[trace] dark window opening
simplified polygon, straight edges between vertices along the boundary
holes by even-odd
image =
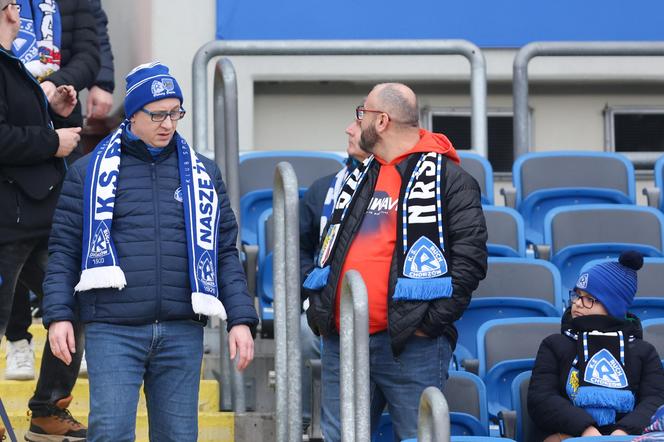
[[[513,161],[513,120],[511,115],[488,115],[488,158],[495,172],[511,172]],[[432,131],[442,133],[446,135],[457,149],[469,149],[471,146],[471,120],[469,115],[438,115],[434,114],[432,117]]]
[[[620,152],[651,152],[664,151],[664,112],[662,113],[614,113],[614,141],[615,151]]]

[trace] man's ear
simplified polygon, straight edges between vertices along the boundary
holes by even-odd
[[[380,113],[378,118],[376,120],[376,131],[380,133],[380,132],[384,132],[387,128],[389,124],[389,118],[388,114],[384,113]]]

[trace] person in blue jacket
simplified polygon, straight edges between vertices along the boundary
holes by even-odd
[[[55,213],[49,247],[49,261],[44,286],[44,324],[49,330],[49,343],[54,355],[69,364],[75,347],[72,323],[79,320],[85,323],[85,345],[90,387],[89,441],[134,441],[139,389],[144,385],[152,441],[197,441],[198,392],[203,348],[203,326],[208,315],[227,318],[230,354],[241,371],[253,360],[253,336],[258,319],[236,248],[237,224],[217,165],[195,152],[176,131],[177,123],[185,114],[181,89],[165,65],[155,62],[138,66],[126,76],[125,121],[91,152],[69,168]]]

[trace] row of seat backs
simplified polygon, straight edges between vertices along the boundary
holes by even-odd
[[[240,211],[241,223],[241,236],[244,243],[249,244],[257,244],[257,219],[267,209],[272,207],[272,193],[276,165],[280,162],[287,161],[292,165],[297,177],[301,196],[308,187],[317,179],[337,172],[345,165],[345,157],[337,153],[301,151],[256,151],[241,153],[239,168],[241,207]],[[462,167],[466,170],[477,180],[482,192],[482,200],[484,204],[493,204],[493,173],[490,163],[484,158],[472,152],[460,152]]]

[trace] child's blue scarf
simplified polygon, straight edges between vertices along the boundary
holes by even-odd
[[[61,60],[60,50],[61,40],[61,16],[56,0],[16,0],[21,7],[20,18],[21,16],[20,30],[13,44],[13,53],[19,58],[34,77],[41,81],[60,68]]]
[[[432,152],[410,157],[405,176],[408,180],[407,185],[402,187],[399,201],[401,210],[397,232],[397,254],[400,273],[392,298],[396,301],[428,301],[441,298],[449,298],[452,293],[452,281],[447,263],[448,259],[445,247],[443,221],[443,200],[442,193],[445,162],[443,160],[443,154]],[[303,287],[310,290],[321,290],[327,283],[330,272],[329,261],[333,255],[344,220],[357,192],[365,183],[365,177],[373,159],[372,155],[356,168],[346,179],[335,203],[334,209],[323,239],[315,267],[304,282]]]
[[[74,288],[79,292],[100,288],[116,288],[120,290],[126,286],[126,279],[120,265],[112,237],[112,222],[121,158],[121,142],[123,131],[128,130],[126,119],[116,131],[103,140],[93,151],[85,180],[83,210],[84,231],[80,282]],[[226,311],[218,298],[217,263],[217,238],[220,206],[213,181],[191,147],[176,132],[178,162],[183,198],[185,225],[189,259],[189,272],[192,291],[192,307],[194,313],[226,319]]]

